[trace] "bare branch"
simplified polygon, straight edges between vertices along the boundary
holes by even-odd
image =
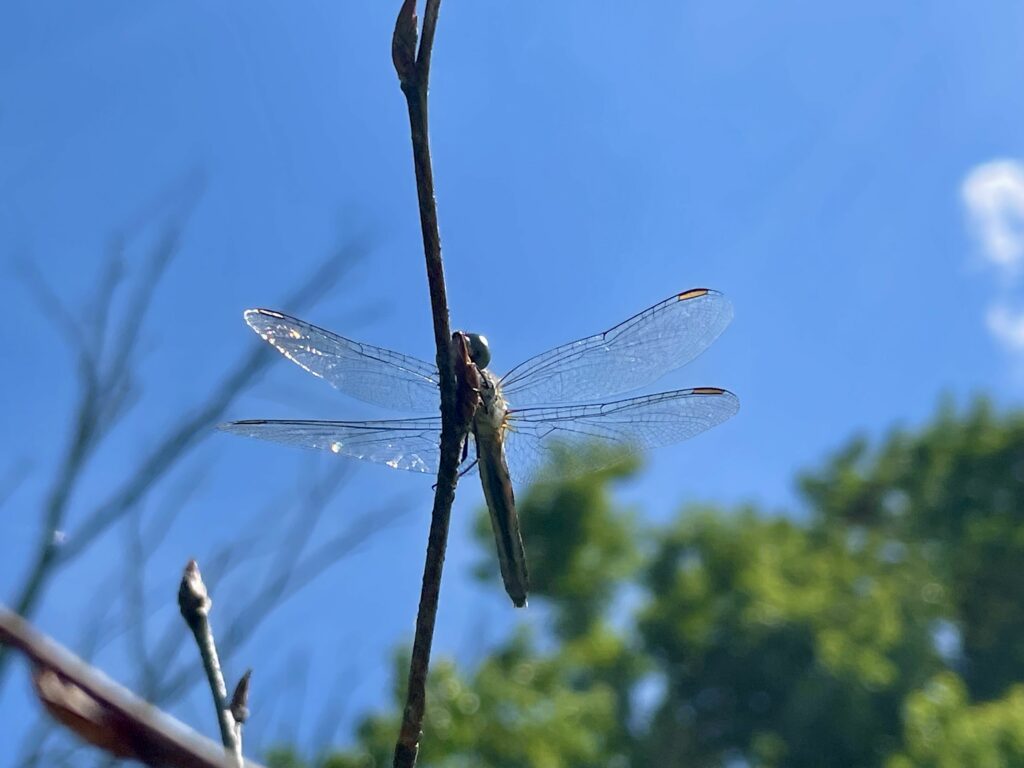
[[[311,741],[312,746],[321,754],[327,754],[330,746],[334,741],[344,712],[348,707],[352,699],[353,686],[352,681],[357,678],[357,670],[355,664],[350,662],[337,671],[333,683],[328,689],[330,696],[315,724]]]
[[[0,606],[0,642],[23,653],[33,665],[35,683],[39,697],[52,715],[80,737],[114,755],[126,757],[157,767],[226,768],[237,764],[225,756],[222,748],[135,696],[33,629],[26,621]]]
[[[234,754],[238,762],[242,762],[241,744],[238,737],[237,724],[233,716],[208,614],[212,605],[195,559],[186,565],[179,589],[178,602],[181,614],[195,637],[214,702],[223,744],[226,750]]]
[[[0,481],[0,509],[4,506],[10,498],[14,496],[30,472],[31,467],[30,462],[23,458],[17,461],[5,472],[3,477]]]
[[[207,401],[170,431],[142,461],[117,492],[87,516],[86,520],[69,538],[68,544],[61,552],[62,563],[71,560],[90,544],[145,495],[149,488],[219,421],[235,398],[257,379],[276,357],[266,345],[254,344],[250,353],[223,378]],[[285,303],[286,311],[293,311],[293,307],[303,307],[314,301],[340,276],[341,260],[334,256],[326,261]]]
[[[18,614],[29,616],[35,611],[46,586],[59,568],[69,563],[89,548],[95,540],[145,498],[152,487],[186,456],[212,429],[235,399],[258,379],[273,358],[272,352],[263,345],[253,344],[252,350],[215,385],[210,396],[153,443],[153,448],[126,472],[122,481],[105,500],[82,516],[83,521],[59,547],[54,535],[63,526],[71,494],[81,476],[88,458],[107,433],[117,415],[123,412],[124,398],[130,393],[129,378],[125,372],[135,344],[136,332],[120,332],[119,349],[129,348],[128,354],[114,353],[113,359],[114,382],[105,389],[97,378],[96,369],[92,366],[75,410],[74,426],[64,455],[52,481],[43,512],[43,524],[24,582],[14,598]],[[365,247],[357,242],[334,253],[283,303],[290,311],[303,308],[318,299],[362,253]],[[143,283],[150,283],[163,272],[170,251],[165,247],[153,255]],[[143,312],[148,311],[151,285],[137,292],[133,305]],[[131,311],[125,316],[132,326],[142,326],[145,318]],[[8,653],[0,646],[0,681],[3,677]],[[84,352],[79,357],[92,365],[92,358]]]
[[[24,258],[15,262],[16,274],[35,302],[41,314],[52,323],[71,349],[80,355],[90,352],[87,338],[83,335],[81,327],[72,313],[32,262]]]
[[[56,731],[51,720],[40,714],[36,721],[26,732],[23,738],[19,757],[16,764],[21,768],[33,768],[43,762],[43,757]]]
[[[246,641],[251,638],[258,626],[277,608],[285,604],[287,600],[346,556],[360,547],[373,535],[393,524],[407,513],[405,507],[396,505],[390,508],[370,511],[358,519],[344,531],[329,539],[302,559],[297,560],[291,568],[269,580],[239,608],[220,633],[220,651],[228,659]],[[194,665],[187,665],[176,673],[169,676],[155,696],[157,701],[165,704],[176,699],[191,687],[199,678]]]
[[[125,625],[128,631],[129,647],[139,671],[138,687],[143,696],[150,696],[153,690],[155,673],[147,650],[146,637],[145,563],[146,557],[141,530],[140,515],[136,509],[130,516],[125,527],[126,537],[126,556],[121,583],[124,587],[119,591],[124,595],[125,611]]]
[[[426,0],[422,33],[414,67],[409,61],[409,49],[415,46],[415,0],[405,0],[398,16],[393,41],[393,56],[408,109],[421,227],[432,312],[439,377],[442,424],[439,467],[409,674],[407,697],[393,762],[395,768],[412,768],[416,763],[425,709],[426,682],[437,610],[460,452],[469,424],[459,407],[440,240],[429,143],[428,114],[428,92],[431,56],[441,0]]]

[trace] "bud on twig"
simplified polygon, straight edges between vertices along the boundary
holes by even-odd
[[[190,628],[194,628],[196,621],[200,618],[208,616],[212,603],[202,579],[197,562],[193,559],[186,564],[180,584],[178,595],[179,608],[183,617]]]
[[[229,708],[235,720],[239,725],[244,723],[248,719],[250,712],[248,706],[248,702],[249,686],[252,670],[248,669],[241,678],[235,688]]]
[[[404,0],[396,21],[392,43],[392,56],[394,65],[400,81],[403,86],[412,83],[416,77],[417,24],[416,7],[416,0]]]

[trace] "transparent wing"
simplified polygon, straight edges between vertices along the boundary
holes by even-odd
[[[338,421],[254,420],[230,422],[219,427],[222,431],[285,444],[328,451],[335,454],[378,462],[397,469],[436,474],[438,466],[441,423],[439,416],[423,418],[351,422]]]
[[[438,372],[433,364],[389,350],[355,342],[313,325],[278,312],[264,309],[250,309],[243,314],[251,328],[286,357],[310,373],[323,379],[339,390],[353,397],[376,405],[415,412],[430,412],[439,410]]]
[[[630,391],[646,385],[695,358],[717,338],[732,319],[732,305],[721,293],[707,289],[694,289],[669,298],[605,332],[560,346],[530,359],[510,371],[500,382],[504,396],[514,406],[593,400]]]
[[[508,429],[504,434],[506,455],[512,477],[518,482],[528,482],[557,446],[572,448],[591,443],[645,450],[683,441],[723,422],[739,411],[739,399],[729,391],[716,388],[697,388],[667,392],[606,403],[518,409],[509,412]],[[602,465],[592,465],[585,469],[599,469]]]

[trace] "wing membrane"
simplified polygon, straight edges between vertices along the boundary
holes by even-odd
[[[630,391],[646,385],[695,358],[717,338],[732,319],[732,304],[719,292],[707,289],[694,289],[669,298],[605,332],[560,346],[527,360],[505,375],[501,382],[504,395],[513,406],[594,400]]]
[[[546,461],[555,446],[579,446],[585,443],[599,443],[645,450],[683,441],[723,422],[739,411],[738,397],[726,390],[715,388],[697,388],[662,393],[606,403],[517,409],[509,413],[509,429],[505,434],[506,455],[512,476],[521,483],[530,480],[538,466]]]
[[[244,313],[245,320],[253,330],[291,361],[350,396],[379,406],[415,412],[433,412],[439,409],[438,372],[433,364],[389,350],[353,341],[303,321],[278,312],[264,309],[251,309]]]
[[[268,420],[235,421],[219,426],[222,431],[275,442],[315,449],[325,450],[335,454],[382,463],[393,468],[426,473],[436,473],[438,467],[441,423],[439,417],[352,422],[338,421]]]

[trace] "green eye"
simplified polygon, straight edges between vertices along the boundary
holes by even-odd
[[[473,333],[467,333],[466,336],[468,342],[470,358],[478,368],[484,369],[489,365],[491,357],[488,342],[485,336]]]

